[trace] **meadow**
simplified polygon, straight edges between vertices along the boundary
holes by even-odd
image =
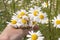
[[[54,26],[50,20],[51,20],[59,14],[60,14],[60,0],[34,0],[36,1],[28,0],[0,0],[0,32],[2,32],[6,26],[7,24],[7,22],[9,22],[13,14],[14,13],[19,10],[22,9],[24,9],[28,11],[29,9],[30,8],[36,6],[37,6],[41,7],[41,3],[46,2],[47,3],[47,7],[46,8],[42,8],[42,11],[47,13],[48,16],[47,16],[49,20],[48,23],[49,24],[44,24],[44,25],[40,23],[39,26],[41,32],[45,38],[43,39],[46,40],[58,40],[59,37],[60,39],[60,28],[58,28],[54,27]],[[48,5],[48,1],[50,1],[50,6]],[[26,40],[26,36],[25,39],[23,40]],[[32,1],[32,2],[31,3],[31,1]]]

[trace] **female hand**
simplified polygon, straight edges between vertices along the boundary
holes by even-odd
[[[0,36],[0,40],[23,40],[24,36],[26,36],[28,33],[29,29],[16,29],[12,27],[13,26],[8,24],[7,26],[1,34]]]

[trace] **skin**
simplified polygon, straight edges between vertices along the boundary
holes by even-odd
[[[19,28],[21,29],[16,29],[11,26],[13,25],[7,25],[7,26],[1,34],[0,36],[0,40],[23,40],[23,39],[28,33],[29,29],[23,29]]]
[[[13,26],[8,24],[7,26],[0,35],[0,40],[23,40],[23,38],[29,33],[27,32],[31,30],[31,28],[27,27],[29,28],[18,28],[20,29],[13,28]],[[32,29],[34,30],[38,29],[37,30],[40,28],[37,26],[36,26]]]

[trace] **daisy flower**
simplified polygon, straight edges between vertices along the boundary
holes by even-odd
[[[59,13],[57,17],[54,17],[54,20],[53,18],[52,22],[54,25],[55,26],[53,27],[60,28],[60,15]]]
[[[24,15],[25,16],[21,16],[23,17],[19,19],[18,22],[20,25],[20,26],[25,27],[29,26],[28,25],[29,20],[28,16]]]
[[[18,24],[16,24],[21,26],[19,27],[27,27],[29,25],[27,23],[29,22],[25,19],[20,19],[19,21],[18,19]]]
[[[48,23],[48,21],[47,14],[42,12],[39,12],[39,15],[36,17],[36,21],[39,23],[45,24],[43,23]]]
[[[27,14],[26,10],[21,9],[21,10],[16,12],[18,18],[20,18],[25,15]]]
[[[41,9],[41,7],[35,6],[34,8],[30,8],[29,12],[32,14],[34,15],[32,16],[37,16],[39,12]]]
[[[43,40],[44,38],[41,33],[40,31],[35,32],[31,31],[31,33],[29,30],[29,35],[26,36],[30,39],[26,39],[29,40]]]
[[[47,6],[50,6],[50,2],[49,0],[47,4],[47,2],[43,2],[42,5],[43,8],[47,8]]]
[[[35,22],[34,18],[40,13],[38,12],[42,9],[39,7],[35,6],[34,8],[30,8],[29,13],[28,15],[31,21],[34,20]]]
[[[21,25],[18,20],[21,20],[19,19],[18,19],[16,14],[14,12],[14,14],[11,19],[11,22],[8,23],[10,24],[17,28],[17,27],[21,27],[19,26]],[[18,24],[19,24],[20,25],[18,25]]]
[[[10,25],[11,25],[15,28],[17,28],[17,20],[13,19],[10,20],[12,21],[8,22],[9,24]]]

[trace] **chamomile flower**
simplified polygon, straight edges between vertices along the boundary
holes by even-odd
[[[6,22],[9,24],[16,28],[18,27],[16,26],[20,26],[18,24],[18,20],[19,20],[16,15],[17,14],[14,14],[11,19],[10,22]]]
[[[47,15],[46,13],[40,12],[39,13],[38,17],[36,17],[36,21],[39,23],[43,23],[41,24],[47,23],[48,20]]]
[[[22,8],[20,11],[16,12],[18,18],[20,18],[25,15],[27,14],[26,10],[22,10]]]
[[[32,14],[34,15],[32,16],[37,16],[39,12],[41,9],[41,7],[39,7],[35,6],[34,8],[30,8],[29,12]]]
[[[18,24],[19,22],[21,26],[26,27],[28,26],[28,22],[29,20],[28,16],[24,15],[25,16],[21,16],[23,17],[19,19],[18,22]]]
[[[29,40],[43,40],[44,38],[41,33],[40,31],[35,32],[31,31],[31,33],[29,30],[29,35],[26,36],[30,39],[26,39]]]
[[[30,14],[28,14],[31,21],[34,20],[35,22],[35,17],[40,13],[38,12],[42,9],[39,7],[35,6],[34,8],[30,8],[29,13]]]
[[[28,26],[28,22],[29,20],[28,16],[23,16],[19,21],[18,19],[18,23],[21,25],[19,26],[26,27]]]
[[[28,25],[27,23],[29,22],[25,19],[21,19],[17,22],[20,23],[20,26],[25,27],[29,26]]]
[[[14,26],[12,27],[17,28],[17,20],[11,19],[10,23],[9,21],[8,24]]]
[[[47,2],[43,2],[42,5],[43,8],[47,8],[47,6],[50,6],[50,2],[49,0],[47,4]]]
[[[53,27],[60,28],[60,15],[59,13],[57,17],[54,17],[54,20],[53,18],[52,22],[54,25],[55,26]]]

